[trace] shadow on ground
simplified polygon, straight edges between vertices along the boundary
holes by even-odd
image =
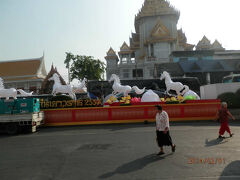
[[[143,124],[145,123],[138,123],[134,124],[112,124],[94,125],[84,125],[68,126],[50,127],[44,127],[44,126],[40,128],[40,131],[41,133],[55,131],[55,132],[59,131],[63,131],[80,130],[86,130],[103,129],[113,131],[117,131],[127,129],[137,128],[150,127],[155,127],[155,124],[153,123]]]
[[[227,141],[228,137],[225,138],[219,138],[210,140],[206,139],[205,142],[205,147],[209,147],[214,146],[228,142],[228,139]]]
[[[222,180],[233,179],[237,179],[239,180],[240,178],[240,161],[238,160],[236,161],[235,161],[226,166],[221,174],[220,178],[218,179]]]
[[[170,153],[170,154],[163,156],[158,156],[155,154],[151,154],[143,157],[122,165],[116,169],[112,172],[109,172],[104,174],[98,177],[101,179],[104,179],[109,178],[115,175],[116,174],[124,174],[135,171],[142,169],[149,164],[153,163],[153,162],[161,160],[167,157],[168,156],[172,155],[174,153]]]

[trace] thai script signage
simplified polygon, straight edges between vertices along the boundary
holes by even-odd
[[[90,107],[98,107],[102,105],[100,100],[92,99],[87,99],[71,100],[53,101],[46,101],[43,99],[41,99],[40,102],[40,109],[54,109],[69,108],[73,108]]]

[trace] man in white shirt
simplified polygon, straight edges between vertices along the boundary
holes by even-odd
[[[157,141],[159,148],[160,146],[160,152],[156,155],[160,155],[164,154],[163,147],[164,146],[171,146],[172,148],[172,152],[175,152],[176,145],[172,143],[172,140],[169,131],[170,127],[169,126],[169,118],[167,112],[162,110],[162,107],[159,105],[157,105],[158,112],[156,114],[156,127]]]

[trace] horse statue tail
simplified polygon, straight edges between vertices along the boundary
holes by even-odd
[[[137,86],[133,86],[132,89],[137,93],[135,94],[139,94],[139,95],[144,93],[145,91],[145,86],[143,89],[139,89]]]
[[[19,91],[21,95],[24,96],[32,96],[33,92],[33,91],[29,93],[28,93],[21,89],[17,89],[18,93]]]
[[[187,92],[190,90],[189,86],[185,85],[183,85],[183,88],[181,92],[180,93],[181,97],[182,96]]]

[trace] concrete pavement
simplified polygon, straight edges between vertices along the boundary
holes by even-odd
[[[155,128],[154,124],[143,125],[143,124],[87,126],[48,128],[42,128],[37,133],[12,136],[0,135],[0,180],[9,180],[13,179],[24,180],[61,180],[118,179],[138,179],[142,180],[175,179],[240,179],[240,123],[236,122],[229,126],[235,134],[233,138],[227,138],[222,140],[216,139],[218,133],[219,125],[215,122],[192,122],[190,123],[170,123],[172,139],[177,146],[175,153],[171,153],[171,147],[165,147],[166,154],[162,156],[155,156],[159,150],[156,144],[155,137]]]

